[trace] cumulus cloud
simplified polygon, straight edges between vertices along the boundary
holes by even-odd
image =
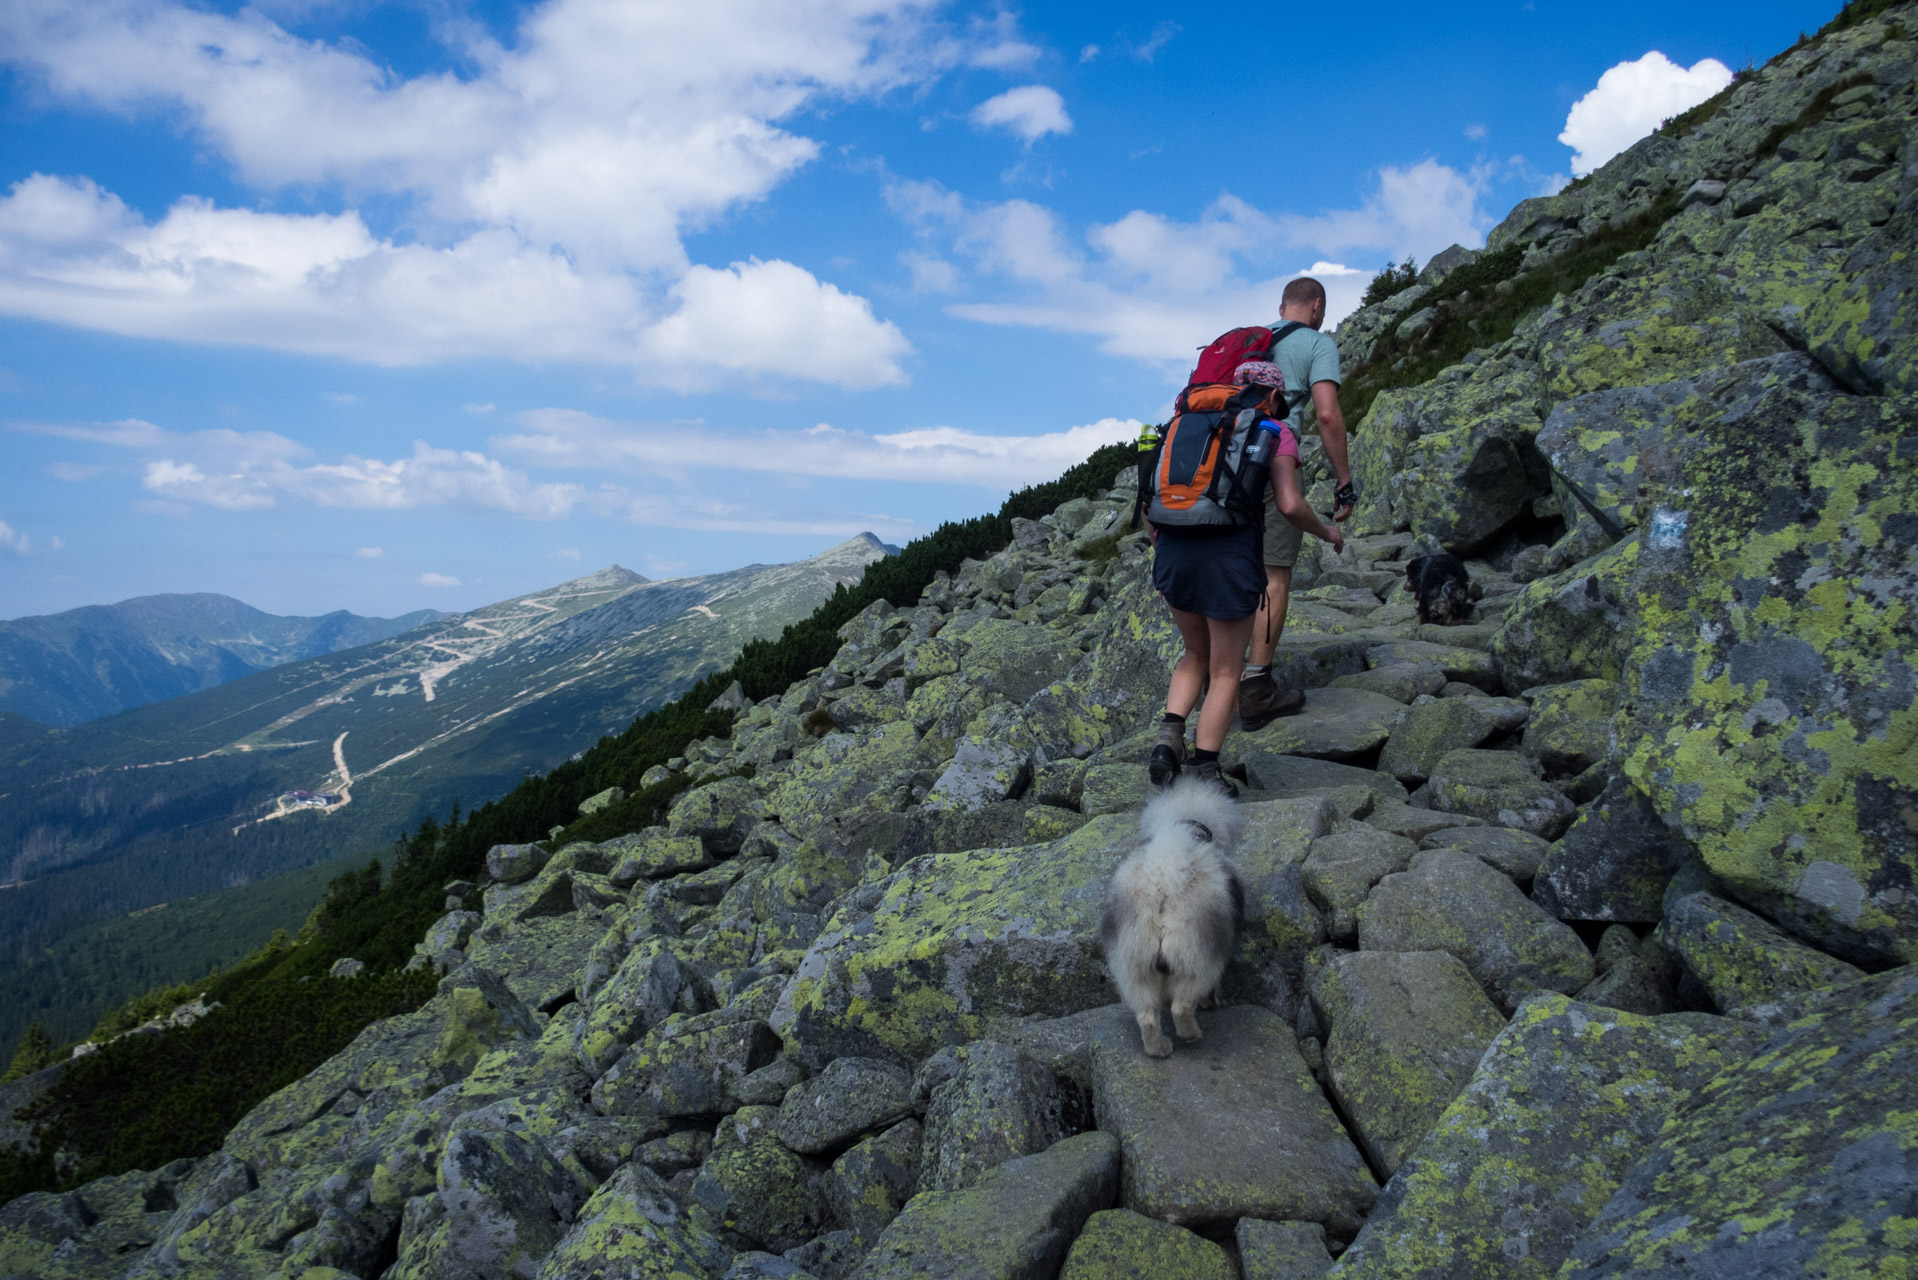
[[[470,72],[399,76],[352,42],[299,39],[254,7],[230,15],[176,0],[106,0],[77,8],[56,0],[19,0],[0,9],[0,56],[57,103],[177,119],[251,187],[380,195],[417,238],[401,242],[372,231],[353,208],[310,215],[267,214],[186,198],[151,225],[86,178],[39,175],[16,187],[0,217],[0,311],[129,334],[269,346],[397,365],[475,356],[645,363],[632,338],[669,317],[690,266],[682,235],[766,194],[820,151],[788,122],[824,101],[866,98],[964,64],[1010,68],[1035,56],[1009,16],[948,30],[920,0],[720,0],[698,5],[635,5],[616,0],[550,0],[526,13],[510,46],[473,34],[456,52]]]
[[[578,562],[582,556],[580,550],[576,548],[559,548],[549,554],[549,558]]]
[[[0,521],[0,548],[24,554],[30,550],[30,538],[23,532],[16,531],[4,521]]]
[[[434,572],[424,572],[416,580],[418,584],[430,587],[457,587],[462,585],[459,578]]]
[[[662,381],[681,376],[692,387],[703,371],[715,366],[763,382],[786,378],[809,378],[855,388],[904,383],[906,376],[899,363],[912,349],[895,324],[876,319],[867,300],[846,293],[788,262],[751,260],[722,270],[693,266],[672,291],[676,309],[642,335],[641,350]]]
[[[1179,23],[1164,20],[1158,24],[1149,38],[1134,48],[1133,53],[1137,59],[1147,62],[1152,62],[1156,56],[1182,29]]]
[[[1040,85],[1028,85],[1012,89],[980,103],[970,114],[971,123],[981,128],[1003,128],[1019,136],[1029,145],[1049,133],[1068,134],[1074,129],[1062,97],[1053,89]]]
[[[376,546],[362,546],[355,553],[356,557],[364,559],[378,559],[383,557],[383,548]]]
[[[1426,256],[1455,242],[1478,245],[1485,220],[1477,205],[1483,179],[1428,161],[1409,168],[1381,170],[1377,193],[1359,209],[1332,211],[1313,217],[1271,215],[1233,196],[1223,196],[1195,220],[1183,221],[1140,209],[1075,235],[1057,212],[1026,199],[976,205],[932,182],[898,181],[886,191],[890,206],[929,243],[945,240],[971,268],[975,291],[998,296],[951,305],[952,314],[984,323],[1038,328],[1095,336],[1107,354],[1159,362],[1183,372],[1199,342],[1236,324],[1276,317],[1285,283],[1303,273],[1319,279],[1328,290],[1328,320],[1334,324],[1357,305],[1372,271],[1343,265],[1340,256]]]
[[[236,511],[271,509],[288,502],[326,507],[399,510],[428,506],[448,506],[501,511],[535,520],[563,517],[577,504],[583,491],[576,485],[539,482],[479,452],[447,450],[416,441],[412,455],[389,461],[349,455],[335,462],[313,461],[310,448],[277,433],[219,429],[176,433],[138,419],[102,424],[16,424],[16,429],[135,450],[144,455],[140,483],[169,513],[190,504]]]
[[[1576,151],[1570,166],[1575,177],[1588,174],[1656,128],[1662,121],[1701,102],[1730,85],[1734,75],[1721,61],[1707,57],[1685,69],[1655,49],[1634,61],[1621,62],[1605,71],[1591,90],[1573,104],[1558,140]]]
[[[719,468],[836,478],[964,483],[1003,491],[1054,478],[1100,446],[1135,437],[1139,422],[1111,418],[1057,432],[1018,436],[985,435],[944,426],[873,435],[822,424],[800,431],[740,431],[687,422],[656,426],[620,422],[572,410],[542,409],[519,415],[525,431],[491,440],[492,450],[531,465],[599,469],[614,468],[646,475],[664,467],[685,471]]]

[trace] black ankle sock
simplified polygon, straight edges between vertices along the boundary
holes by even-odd
[[[1182,726],[1186,723],[1187,717],[1167,711],[1162,714],[1162,723],[1177,724]]]
[[[1219,751],[1210,751],[1195,748],[1190,757],[1190,763],[1197,765],[1207,763],[1216,763],[1219,758]]]

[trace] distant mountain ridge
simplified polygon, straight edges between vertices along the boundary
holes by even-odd
[[[49,726],[68,727],[223,684],[272,667],[383,640],[443,615],[427,608],[393,618],[365,617],[343,610],[312,617],[272,615],[223,594],[171,593],[131,598],[117,603],[0,621],[0,712],[10,712]]]
[[[864,533],[807,560],[655,582],[617,566],[465,613],[447,615],[381,641],[278,666],[208,689],[65,729],[46,729],[0,711],[0,990],[7,990],[47,947],[89,922],[258,881],[343,855],[385,848],[406,827],[496,798],[529,774],[547,771],[732,661],[748,639],[776,636],[894,549]],[[131,992],[99,990],[93,977],[41,968],[32,983],[48,1026]],[[18,1034],[28,1010],[0,1008],[0,1042]],[[182,973],[232,956],[211,949]],[[309,793],[319,804],[287,799],[295,790]]]

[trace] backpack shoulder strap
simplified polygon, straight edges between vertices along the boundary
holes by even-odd
[[[1288,321],[1272,331],[1272,351],[1275,352],[1277,345],[1294,331],[1307,327],[1304,322],[1294,321]]]

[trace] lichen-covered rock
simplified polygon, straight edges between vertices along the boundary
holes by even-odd
[[[1323,1050],[1331,1090],[1373,1166],[1387,1176],[1396,1170],[1470,1078],[1484,1052],[1506,1023],[1459,959],[1438,951],[1404,953],[1364,951],[1339,955],[1320,970],[1312,992],[1314,1002],[1331,1028]]]
[[[1615,777],[1545,855],[1533,887],[1533,900],[1558,919],[1652,923],[1662,918],[1665,888],[1690,849],[1689,843],[1671,831],[1643,795],[1624,779]]]
[[[1469,647],[1452,638],[1444,642],[1421,640],[1402,640],[1376,645],[1367,650],[1367,663],[1374,669],[1403,664],[1435,666],[1443,673],[1448,681],[1466,683],[1489,693],[1497,693],[1500,687],[1491,655],[1479,648]]]
[[[1063,1140],[1044,1152],[1011,1160],[963,1191],[921,1193],[909,1203],[851,1275],[851,1280],[1046,1280],[1057,1275],[1072,1243],[1092,1213],[1112,1206],[1119,1185],[1119,1144],[1107,1133],[1090,1133]]]
[[[709,1280],[725,1267],[731,1251],[709,1232],[684,1218],[666,1185],[643,1165],[627,1164],[597,1190],[578,1213],[576,1221],[543,1262],[539,1280]]]
[[[748,832],[764,811],[758,791],[747,778],[732,777],[720,779],[690,790],[675,801],[668,813],[667,830],[672,835],[698,837],[712,855],[725,858],[739,851]]]
[[[1119,1013],[1093,1033],[1094,1093],[1099,1129],[1117,1136],[1125,1151],[1123,1198],[1126,1206],[1152,1217],[1184,1225],[1225,1224],[1244,1216],[1317,1221],[1342,1238],[1355,1231],[1377,1194],[1377,1184],[1300,1057],[1290,1028],[1268,1009],[1240,1006],[1199,1014],[1203,1041],[1178,1044],[1170,1059],[1150,1059],[1144,1054],[1136,1019]],[[1263,1135],[1257,1143],[1243,1141],[1247,1132]]]
[[[788,1091],[779,1110],[778,1137],[789,1149],[806,1155],[824,1152],[866,1132],[881,1128],[912,1114],[911,1075],[892,1063],[846,1056],[833,1061],[819,1074]]]
[[[531,877],[544,867],[551,856],[548,850],[538,844],[501,844],[491,847],[486,855],[487,873],[492,879],[504,883],[517,883]]]
[[[603,1074],[616,1062],[630,1044],[651,1027],[665,1020],[675,1009],[688,978],[666,939],[648,938],[633,948],[605,986],[592,997],[586,1017],[578,1025],[575,1044],[581,1063],[595,1077]]]
[[[1031,776],[1030,752],[1010,742],[967,735],[958,742],[953,760],[939,776],[924,802],[927,809],[973,811],[995,802],[1015,797],[1023,791]]]
[[[930,1089],[926,1102],[922,1183],[926,1190],[950,1191],[964,1188],[1009,1159],[1042,1151],[1085,1126],[1084,1099],[1071,1095],[1050,1068],[1005,1043],[983,1040],[941,1051],[922,1069],[921,1078],[943,1077]]]
[[[1472,705],[1472,699],[1440,699],[1405,711],[1395,724],[1379,755],[1378,768],[1403,783],[1415,785],[1429,778],[1441,759],[1454,750],[1478,746],[1497,731],[1496,721]]]
[[[1654,938],[1633,941],[1629,951],[1614,958],[1594,981],[1578,991],[1575,997],[1578,1001],[1647,1016],[1653,1016],[1682,1011],[1687,1007],[1679,992],[1680,966],[1676,956]]]
[[[1538,836],[1514,828],[1475,826],[1447,828],[1424,836],[1419,843],[1421,848],[1452,848],[1471,854],[1502,872],[1520,885],[1533,881],[1542,862],[1555,846]]]
[[[1349,946],[1355,941],[1358,927],[1358,909],[1375,885],[1387,875],[1403,871],[1419,848],[1410,839],[1371,827],[1358,826],[1314,839],[1301,869],[1304,887],[1325,918],[1328,935],[1333,942]]]
[[[770,1063],[778,1052],[779,1042],[765,1023],[720,1010],[699,1016],[673,1015],[628,1050],[592,1087],[593,1104],[605,1115],[648,1114],[664,1117],[696,1116],[723,1113],[738,1104],[737,1089],[752,1072]]]
[[[1353,760],[1366,756],[1386,740],[1394,720],[1405,710],[1401,702],[1358,688],[1308,689],[1302,711],[1275,719],[1257,732],[1238,735],[1234,740],[1235,749],[1244,753],[1258,752],[1315,757],[1337,761]]]
[[[793,767],[776,786],[769,786],[765,807],[791,831],[803,837],[811,834],[829,817],[861,809],[895,811],[908,805],[914,785],[930,786],[944,757],[942,744],[924,739],[909,721],[894,721],[863,734],[833,733],[793,757]]]
[[[1150,1218],[1128,1209],[1111,1209],[1092,1214],[1068,1254],[1059,1280],[1237,1280],[1237,1270],[1223,1248],[1184,1228]]]
[[[870,1247],[920,1188],[922,1129],[917,1120],[906,1119],[882,1132],[861,1140],[834,1162],[822,1188],[834,1220],[845,1225],[859,1244]]]
[[[1918,588],[1918,471],[1909,462],[1910,425],[1918,409],[1908,398],[1837,396],[1811,361],[1794,355],[1728,370],[1720,392],[1687,406],[1688,425],[1702,441],[1649,527],[1634,590],[1644,625],[1634,635],[1619,729],[1625,771],[1664,817],[1693,841],[1715,874],[1798,932],[1862,958],[1891,964],[1918,959],[1918,831],[1898,816],[1914,808],[1912,755],[1918,690],[1909,662],[1918,628],[1911,602]]]
[[[585,963],[608,927],[608,917],[600,911],[571,911],[563,915],[542,916],[504,924],[487,923],[473,933],[466,949],[467,962],[502,975],[508,987],[521,1001],[533,1008],[552,1007],[576,989]]]
[[[990,620],[964,632],[965,653],[961,659],[961,671],[973,686],[1018,704],[1065,675],[1082,656],[1077,647],[1055,630],[1003,620]]]
[[[1435,810],[1477,817],[1495,825],[1525,830],[1549,840],[1558,837],[1576,816],[1575,806],[1559,789],[1540,781],[1524,758],[1512,752],[1466,748],[1446,752],[1433,767],[1430,779],[1432,805]]]
[[[658,879],[702,870],[712,865],[715,859],[698,837],[691,834],[672,834],[665,829],[655,827],[611,841],[605,847],[615,858],[609,877],[613,884],[630,887],[643,879]]]
[[[1279,1222],[1245,1217],[1238,1222],[1235,1233],[1245,1280],[1321,1280],[1333,1263],[1327,1249],[1324,1229],[1320,1224],[1304,1222]]]
[[[1825,992],[1865,976],[1859,969],[1796,940],[1752,912],[1703,891],[1676,900],[1654,936],[1677,955],[1687,970],[1703,985],[1722,1014],[1765,1022],[1786,1022]]]
[[[1510,1010],[1533,991],[1575,992],[1594,976],[1593,956],[1570,928],[1546,915],[1498,871],[1461,850],[1438,848],[1415,853],[1407,871],[1383,878],[1360,909],[1359,942],[1364,951],[1445,951],[1457,957],[1502,1008]]]
[[[1631,579],[1639,563],[1640,537],[1635,533],[1602,552],[1566,570],[1529,583],[1503,619],[1490,649],[1504,692],[1515,694],[1532,687],[1595,678],[1617,681],[1622,677],[1630,637],[1637,622],[1636,596]]]
[[[1455,828],[1484,826],[1484,820],[1471,816],[1415,807],[1405,802],[1388,800],[1376,805],[1363,819],[1368,826],[1416,841],[1422,841],[1437,832]]]
[[[1733,1062],[1674,1112],[1581,1237],[1561,1275],[1575,1280],[1691,1274],[1778,1280],[1797,1276],[1896,1275],[1912,1257],[1910,1207],[1918,1198],[1918,1175],[1910,1155],[1918,1146],[1918,978],[1908,966],[1856,984],[1773,1039],[1756,1056]]]
[[[1531,715],[1519,750],[1542,767],[1549,777],[1570,777],[1606,759],[1610,748],[1611,722],[1616,703],[1617,686],[1611,681],[1583,680],[1533,691]]]
[[[693,1218],[721,1237],[745,1247],[760,1247],[776,1253],[793,1248],[816,1234],[827,1216],[820,1182],[821,1170],[786,1147],[772,1131],[777,1119],[768,1109],[746,1107],[720,1123],[716,1131],[713,1148],[692,1185]]]
[[[1488,1049],[1469,1083],[1388,1184],[1372,1216],[1330,1274],[1344,1280],[1393,1277],[1397,1280],[1538,1280],[1555,1275],[1580,1235],[1675,1110],[1718,1073],[1754,1050],[1762,1037],[1757,1028],[1705,1015],[1683,1014],[1653,1019],[1587,1006],[1548,992],[1528,999]]]
[[[537,1276],[542,1259],[559,1243],[587,1191],[553,1159],[538,1138],[508,1130],[485,1131],[469,1128],[453,1133],[439,1161],[439,1195],[445,1210],[445,1261],[470,1272],[490,1276]]]
[[[888,879],[871,913],[819,937],[799,964],[772,1020],[793,1056],[816,1069],[841,1056],[877,1057],[901,1063],[917,1061],[938,1048],[976,1037],[992,1015],[1061,1015],[1107,1003],[1107,981],[1095,937],[1105,880],[1137,839],[1133,819],[1114,815],[1094,820],[1062,839],[1040,846],[958,852],[917,859]]]
[[[1274,798],[1324,793],[1346,786],[1363,787],[1374,792],[1381,801],[1403,801],[1407,795],[1406,789],[1390,776],[1376,771],[1331,761],[1234,746],[1241,756],[1250,784]]]
[[[1420,695],[1437,695],[1448,681],[1443,669],[1434,665],[1411,663],[1398,663],[1379,667],[1355,674],[1339,676],[1328,683],[1330,688],[1354,688],[1376,693],[1407,704]]]

